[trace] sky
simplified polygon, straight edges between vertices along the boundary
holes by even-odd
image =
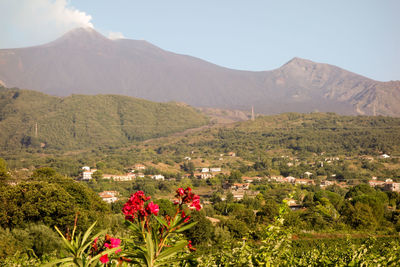
[[[145,40],[163,49],[177,53],[194,56],[222,66],[235,69],[256,71],[271,70],[279,67],[294,57],[304,58],[317,62],[332,64],[373,79],[383,81],[400,80],[400,0],[275,0],[112,0],[0,0],[0,48],[11,48],[31,46],[47,43],[57,38],[67,31],[76,27],[91,27],[110,38],[124,38]]]

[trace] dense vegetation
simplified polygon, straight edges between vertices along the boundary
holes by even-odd
[[[231,125],[211,129],[173,141],[170,146],[159,143],[163,150],[176,151],[187,153],[191,150],[197,149],[205,153],[219,152],[223,153],[234,151],[240,157],[253,160],[277,150],[284,150],[296,155],[309,155],[313,153],[323,153],[327,155],[361,155],[365,154],[374,155],[382,153],[400,154],[400,119],[387,117],[357,116],[342,116],[332,113],[316,113],[306,114],[288,113],[274,116],[260,116],[254,121],[241,122]]]
[[[110,95],[98,95],[94,96],[80,95],[74,95],[63,98],[46,95],[38,92],[0,87],[0,149],[5,150],[12,150],[15,154],[16,150],[30,149],[34,151],[41,148],[45,151],[80,149],[103,147],[119,147],[133,142],[166,135],[203,125],[207,122],[204,116],[191,107],[175,103],[156,103],[124,96]]]
[[[174,217],[174,208],[170,201],[177,187],[191,187],[199,193],[203,202],[203,210],[192,214],[191,220],[198,223],[183,234],[197,249],[187,264],[237,266],[260,265],[307,266],[312,265],[333,266],[385,264],[395,266],[399,264],[400,194],[369,186],[367,182],[374,176],[382,180],[400,181],[400,119],[384,117],[342,116],[329,113],[298,114],[290,113],[272,116],[259,116],[255,120],[226,125],[216,125],[201,131],[152,139],[140,143],[140,138],[123,141],[130,146],[117,148],[107,142],[99,148],[82,137],[82,147],[90,148],[83,151],[71,151],[78,143],[50,147],[50,143],[43,148],[31,146],[0,152],[6,161],[0,159],[0,180],[2,193],[0,197],[0,237],[3,241],[0,245],[2,263],[16,263],[19,258],[12,255],[22,255],[21,259],[33,265],[57,257],[61,247],[53,226],[57,226],[67,232],[73,227],[75,215],[79,213],[78,228],[84,230],[96,220],[105,228],[109,228],[115,237],[123,239],[129,230],[122,224],[121,208],[131,193],[141,190],[153,196],[162,216]],[[78,178],[82,165],[96,167],[100,173],[125,173],[136,163],[145,164],[147,168],[143,171],[146,177],[127,182],[116,182],[102,179],[100,174],[88,183],[74,181],[66,176]],[[267,178],[276,175],[308,178],[314,181],[314,185],[299,185],[275,182]],[[235,183],[242,183],[245,176],[262,178],[258,181],[254,181],[240,200],[234,197],[235,191],[230,187]],[[103,203],[95,193],[105,190],[117,190],[121,200],[110,205]],[[197,178],[192,174],[208,167],[221,167],[223,172],[207,180]],[[148,178],[153,174],[163,174],[167,181],[158,181]],[[3,107],[0,112],[9,114],[5,120],[12,118],[11,113],[22,114]],[[324,188],[319,185],[326,180],[337,183]],[[294,201],[298,207],[292,210],[288,208],[288,201]],[[114,96],[95,96],[100,99],[119,98]],[[82,96],[74,96],[60,101],[71,101]],[[19,91],[15,103],[26,91]],[[378,156],[383,153],[391,155],[386,159]],[[0,127],[6,127],[3,120],[0,120]],[[6,90],[12,99],[12,89]],[[55,242],[40,242],[49,238]],[[229,156],[229,152],[235,152],[237,156]],[[57,132],[54,136],[63,136]]]
[[[395,266],[399,263],[400,242],[398,235],[400,228],[400,216],[397,208],[400,204],[400,194],[391,192],[386,192],[364,185],[360,185],[346,189],[332,186],[324,190],[316,186],[298,186],[261,181],[254,184],[251,189],[259,191],[256,197],[245,196],[241,201],[234,200],[233,195],[221,189],[224,184],[237,181],[236,172],[229,176],[219,176],[214,180],[213,193],[207,198],[211,204],[204,204],[201,211],[192,213],[191,219],[196,225],[184,233],[184,238],[190,240],[197,250],[188,261],[203,266],[217,265],[247,266],[251,263],[256,266],[267,264],[288,266],[329,265],[345,266],[351,264],[371,264],[378,263]],[[68,233],[68,226],[73,227],[74,218],[77,213],[79,229],[86,229],[89,222],[98,221],[101,227],[106,228],[116,237],[124,239],[127,235],[128,228],[122,224],[121,209],[125,199],[112,205],[113,215],[101,200],[84,184],[80,184],[58,174],[48,167],[37,170],[26,182],[15,185],[3,183],[12,177],[4,177],[2,185],[2,212],[0,234],[1,239],[0,246],[0,262],[7,264],[15,263],[22,259],[25,266],[30,266],[51,260],[60,255],[61,243],[51,226],[56,225]],[[131,192],[139,190],[158,195],[163,192],[168,194],[177,186],[191,186],[197,190],[205,186],[206,181],[199,182],[196,178],[177,181],[156,181],[146,178],[123,184]],[[159,214],[167,218],[175,215],[174,206],[169,199],[153,199],[160,206]],[[293,198],[304,207],[299,210],[290,210],[285,203],[286,198]],[[108,221],[101,218],[106,215],[113,219]],[[99,182],[111,185],[116,182]],[[3,161],[0,170],[6,168]],[[14,255],[21,255],[18,259]]]

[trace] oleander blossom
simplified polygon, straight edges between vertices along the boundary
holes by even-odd
[[[185,223],[186,223],[190,220],[191,216],[188,215],[187,217],[184,211],[182,211],[181,216],[181,218],[183,218]]]
[[[125,219],[130,221],[132,222],[137,218],[140,220],[142,220],[151,214],[158,215],[159,210],[159,206],[155,203],[151,202],[146,205],[145,206],[146,201],[150,200],[150,196],[146,196],[143,191],[137,191],[136,193],[132,194],[129,200],[125,203],[123,208],[122,211],[125,216]]]
[[[177,192],[177,195],[182,196],[184,195],[184,189],[182,188],[178,188],[176,192]]]
[[[104,254],[104,255],[100,257],[100,261],[104,264],[108,263],[109,261],[108,254]]]
[[[150,214],[158,215],[159,210],[159,206],[158,205],[153,203],[154,202],[150,202],[150,204],[149,202],[146,208],[146,211]]]
[[[103,249],[105,248],[110,249],[115,248],[120,246],[121,242],[121,240],[117,238],[113,238],[108,235],[106,235]],[[109,261],[109,259],[108,254],[105,254],[101,256],[99,260],[104,264],[108,263]],[[97,252],[97,244],[98,240],[97,237],[94,241],[93,247],[95,247]],[[119,249],[114,253],[116,254],[122,251]]]
[[[179,200],[174,201],[175,206],[176,205],[180,205],[187,204],[189,208],[200,210],[202,207],[200,203],[200,198],[199,196],[192,193],[192,189],[189,187],[187,187],[184,191],[183,188],[178,188],[176,192],[177,194],[174,196]]]

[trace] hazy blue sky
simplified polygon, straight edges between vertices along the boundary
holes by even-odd
[[[131,39],[144,39],[164,49],[201,58],[216,64],[235,69],[250,70],[270,70],[280,66],[294,57],[302,57],[318,62],[329,63],[377,80],[400,80],[400,0],[279,0],[274,1],[262,0],[140,0],[115,0],[111,1],[95,0],[0,0],[0,10],[4,10],[0,19],[0,48],[28,46],[44,43],[52,40],[67,30],[80,25],[92,26],[103,34],[116,37],[121,36]]]

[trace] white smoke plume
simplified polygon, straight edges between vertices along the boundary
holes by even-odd
[[[69,30],[78,27],[88,27],[93,28],[92,20],[91,16],[69,5],[68,0],[0,0],[0,10],[2,10],[0,18],[0,48],[28,46],[45,43],[53,40]]]

